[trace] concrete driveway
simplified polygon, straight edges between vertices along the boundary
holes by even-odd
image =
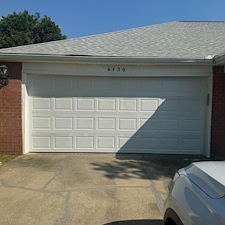
[[[0,224],[9,225],[22,225],[26,224],[39,225],[134,225],[159,225],[162,221],[162,207],[166,194],[166,190],[168,183],[176,170],[187,165],[193,160],[199,160],[199,157],[183,156],[132,155],[98,154],[30,154],[21,156],[0,167]]]

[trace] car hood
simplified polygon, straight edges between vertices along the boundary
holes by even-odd
[[[212,198],[216,199],[221,198],[225,196],[225,161],[206,161],[204,162],[199,162],[190,164],[189,166],[185,168],[180,170],[179,173],[186,176],[196,185],[209,196]]]

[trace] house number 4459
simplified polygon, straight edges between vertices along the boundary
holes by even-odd
[[[125,68],[115,67],[108,67],[108,71],[111,72],[125,72],[126,69]]]

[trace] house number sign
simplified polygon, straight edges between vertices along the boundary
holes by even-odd
[[[124,72],[127,70],[123,67],[124,68],[120,67],[108,67],[107,71],[108,70],[110,72]]]

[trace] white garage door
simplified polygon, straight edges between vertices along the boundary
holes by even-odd
[[[29,144],[30,152],[111,152],[156,153],[199,154],[203,152],[204,144],[207,86],[207,78],[125,78],[58,76],[28,75],[29,115]]]

